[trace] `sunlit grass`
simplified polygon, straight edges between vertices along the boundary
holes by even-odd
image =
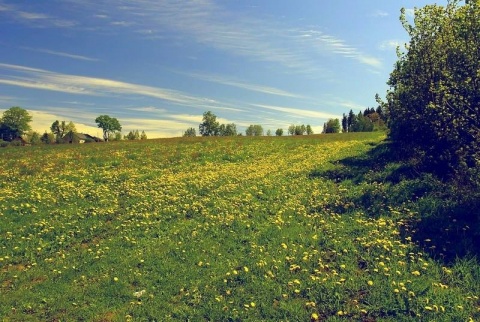
[[[475,259],[463,259],[447,264],[429,255],[415,239],[415,221],[422,218],[408,194],[400,201],[386,196],[381,208],[377,203],[387,190],[377,179],[358,182],[353,178],[334,178],[339,173],[337,161],[351,157],[361,157],[385,137],[382,133],[277,138],[190,138],[95,144],[0,149],[0,260],[1,272],[0,315],[7,321],[42,320],[131,321],[146,320],[278,321],[341,320],[479,320],[479,267]],[[379,174],[367,173],[372,179]]]

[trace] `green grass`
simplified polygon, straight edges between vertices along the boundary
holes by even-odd
[[[454,212],[447,215],[439,204],[441,183],[431,176],[415,174],[413,170],[389,159],[383,132],[294,137],[161,139],[137,142],[9,148],[0,149],[0,270],[1,274],[0,313],[4,321],[259,321],[335,321],[348,320],[371,321],[457,321],[480,320],[480,269],[471,247],[475,240],[463,217],[457,219]],[[439,235],[428,223],[437,222],[445,235]],[[460,242],[464,253],[456,251]]]

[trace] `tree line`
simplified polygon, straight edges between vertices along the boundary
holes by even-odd
[[[30,125],[32,118],[28,111],[18,106],[14,106],[4,112],[0,120],[0,146],[15,145],[21,145],[26,143],[33,144],[50,144],[88,142],[94,142],[114,140],[122,140],[122,127],[119,121],[115,118],[108,115],[100,115],[94,120],[98,127],[103,130],[103,139],[86,134],[78,133],[75,125],[71,120],[70,122],[55,120],[50,127],[50,132],[45,131],[44,135],[32,130]],[[144,130],[140,133],[138,130],[128,132],[123,138],[126,140],[144,140],[148,138]]]
[[[200,136],[239,136],[243,135],[242,133],[237,131],[237,127],[234,123],[226,124],[220,124],[217,120],[217,116],[210,111],[205,111],[203,115],[202,121],[199,125],[199,132]],[[251,124],[246,128],[245,133],[246,136],[261,136],[266,135],[271,137],[272,133],[269,129],[265,134],[263,127],[258,124]],[[303,135],[305,134],[310,135],[314,133],[310,125],[291,125],[288,129],[288,133],[291,135]],[[184,137],[195,137],[197,133],[195,128],[190,127],[183,134]],[[275,136],[283,136],[283,129],[279,128],[275,132]]]
[[[376,108],[367,108],[362,112],[361,110],[357,115],[351,109],[347,116],[344,112],[341,123],[339,119],[330,119],[324,124],[322,133],[337,133],[344,132],[342,133],[357,132],[371,132],[377,130],[386,130],[385,117],[383,109],[381,105]]]

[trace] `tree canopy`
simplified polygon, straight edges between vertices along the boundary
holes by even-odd
[[[107,115],[102,115],[98,117],[95,120],[95,121],[100,129],[101,127],[103,131],[103,136],[105,141],[108,141],[109,135],[109,133],[113,133],[117,131],[121,131],[122,128],[118,120]]]
[[[218,121],[216,115],[211,112],[212,111],[208,111],[203,113],[203,120],[201,124],[199,126],[199,131],[200,135],[205,136],[215,136],[219,134],[219,130],[220,126]]]
[[[60,121],[56,120],[52,124],[50,128],[53,134],[55,134],[57,138],[57,140],[61,139],[66,133],[71,132],[76,132],[76,128],[73,122],[71,120],[68,124],[64,121],[58,122]]]
[[[339,119],[330,119],[325,123],[324,124],[324,128],[323,132],[326,133],[339,133],[341,128]]]
[[[4,112],[0,121],[0,137],[2,140],[9,141],[21,136],[27,131],[31,130],[30,122],[32,121],[32,116],[28,112],[28,111],[18,106],[14,106]]]
[[[263,127],[260,125],[250,125],[246,130],[246,135],[249,136],[263,136],[264,132]]]
[[[186,137],[194,137],[196,136],[196,132],[195,128],[191,127],[189,128],[184,132],[183,136]]]
[[[478,1],[472,1],[461,7],[458,0],[450,1],[446,6],[430,5],[415,10],[414,25],[409,23],[405,10],[402,9],[401,22],[410,37],[410,41],[404,53],[398,53],[398,60],[388,82],[390,89],[387,95],[386,112],[390,129],[390,137],[406,151],[414,151],[424,165],[441,172],[463,171],[476,168],[480,163],[480,36],[480,5]]]

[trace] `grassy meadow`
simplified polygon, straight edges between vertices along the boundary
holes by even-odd
[[[238,137],[170,139],[74,145],[37,146],[0,149],[0,315],[3,321],[400,321],[480,321],[480,267],[471,252],[475,240],[469,238],[472,228],[462,219],[442,212],[442,218],[436,218],[442,203],[437,180],[430,176],[416,177],[400,164],[387,161],[383,132],[288,137]]]

